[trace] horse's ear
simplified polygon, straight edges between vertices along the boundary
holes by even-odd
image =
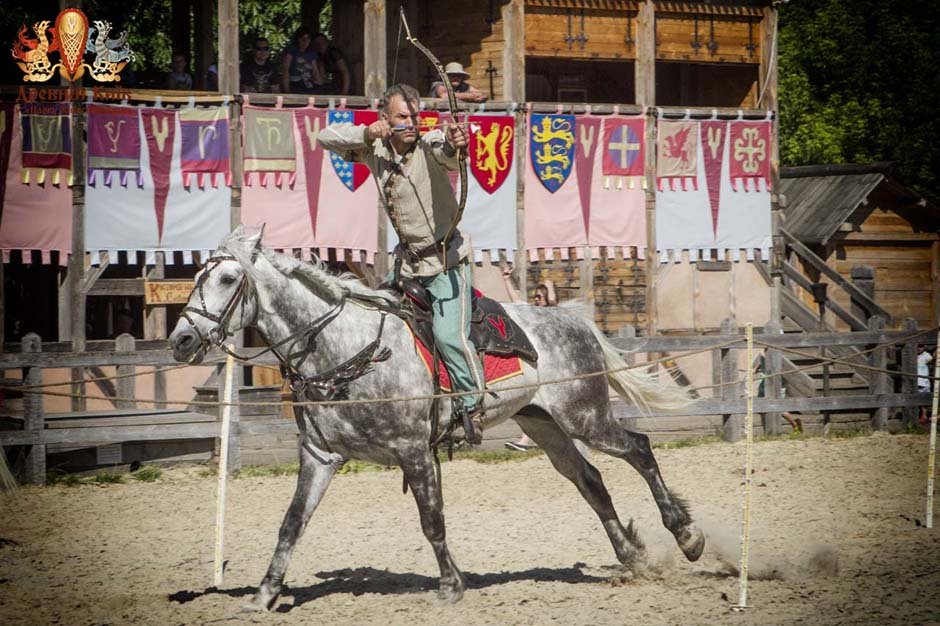
[[[243,234],[245,229],[243,224],[240,224],[235,227],[231,233],[232,236],[239,236]]]
[[[245,243],[249,245],[256,253],[262,249],[262,241],[265,224],[262,224],[260,228],[254,233],[245,236],[244,239]]]

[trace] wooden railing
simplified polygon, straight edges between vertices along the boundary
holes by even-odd
[[[758,348],[765,349],[766,397],[754,399],[754,411],[762,414],[763,431],[768,434],[782,433],[780,411],[831,413],[863,410],[871,413],[869,428],[884,431],[894,409],[902,409],[904,427],[915,424],[917,407],[928,404],[929,394],[916,392],[916,346],[935,336],[909,329],[898,331],[880,330],[795,334],[761,333],[754,336]],[[29,388],[42,382],[43,368],[81,368],[117,366],[122,373],[133,373],[136,366],[164,367],[177,365],[164,341],[89,343],[89,348],[113,348],[106,350],[72,353],[59,344],[42,344],[39,337],[30,333],[18,346],[21,351],[0,353],[0,369],[23,369],[23,431],[0,431],[0,444],[30,446],[25,467],[28,482],[42,484],[45,479],[45,445],[56,443],[97,445],[115,442],[215,438],[220,434],[218,420],[207,421],[204,415],[216,413],[215,408],[136,409],[132,401],[123,405],[122,420],[102,420],[100,428],[95,426],[95,417],[117,417],[90,412],[70,414],[69,418],[85,420],[81,425],[49,429],[42,405],[42,388]],[[721,335],[632,337],[628,329],[611,341],[626,354],[629,363],[640,353],[670,354],[681,363],[683,353],[711,351],[713,379],[712,391],[681,410],[650,412],[642,408],[618,404],[614,414],[630,423],[641,417],[721,416],[721,435],[732,442],[741,436],[742,415],[747,411],[743,391],[744,372],[740,371],[735,351],[746,348],[742,334],[726,320]],[[805,376],[785,358],[788,349],[803,352],[843,347],[860,347],[870,367],[868,393],[853,395],[780,398],[780,380],[785,380],[788,388],[807,390]],[[234,407],[232,435],[237,445],[238,437],[276,432],[297,433],[293,420],[240,422],[238,407]],[[133,376],[116,380],[119,398],[137,398]],[[900,350],[900,372],[886,370],[889,351]],[[202,363],[220,365],[224,360],[222,352],[212,351]],[[266,354],[257,364],[275,364],[272,357]],[[236,455],[229,469],[236,469],[241,464]],[[163,398],[164,404],[180,400]]]

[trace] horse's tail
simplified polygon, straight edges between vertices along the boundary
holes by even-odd
[[[619,352],[607,339],[592,321],[588,323],[589,327],[599,342],[603,352],[605,367],[609,372],[607,376],[609,385],[622,397],[638,406],[650,409],[678,409],[687,405],[693,400],[684,388],[662,383],[653,373],[649,373],[645,368],[631,368]]]

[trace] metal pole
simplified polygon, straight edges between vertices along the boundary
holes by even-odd
[[[753,350],[753,327],[751,323],[745,325],[747,344],[747,358],[746,389],[747,411],[745,423],[746,439],[746,451],[742,533],[742,542],[739,572],[739,599],[737,604],[732,606],[733,610],[743,610],[747,607],[749,549],[751,475],[752,459],[753,431],[753,369],[751,365],[754,359]]]
[[[225,384],[222,409],[222,420],[220,436],[220,453],[219,457],[215,549],[214,572],[214,586],[218,588],[222,585],[224,564],[223,552],[224,536],[224,515],[225,509],[228,466],[229,435],[232,407],[234,368],[234,359],[230,353],[226,359],[225,378]],[[229,345],[230,350],[234,351],[235,345]]]

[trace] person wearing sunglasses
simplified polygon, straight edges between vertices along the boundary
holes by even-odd
[[[257,37],[254,42],[250,58],[242,63],[240,67],[240,90],[244,93],[278,93],[280,89],[280,73],[276,64],[271,61],[271,54],[269,41],[263,37]]]

